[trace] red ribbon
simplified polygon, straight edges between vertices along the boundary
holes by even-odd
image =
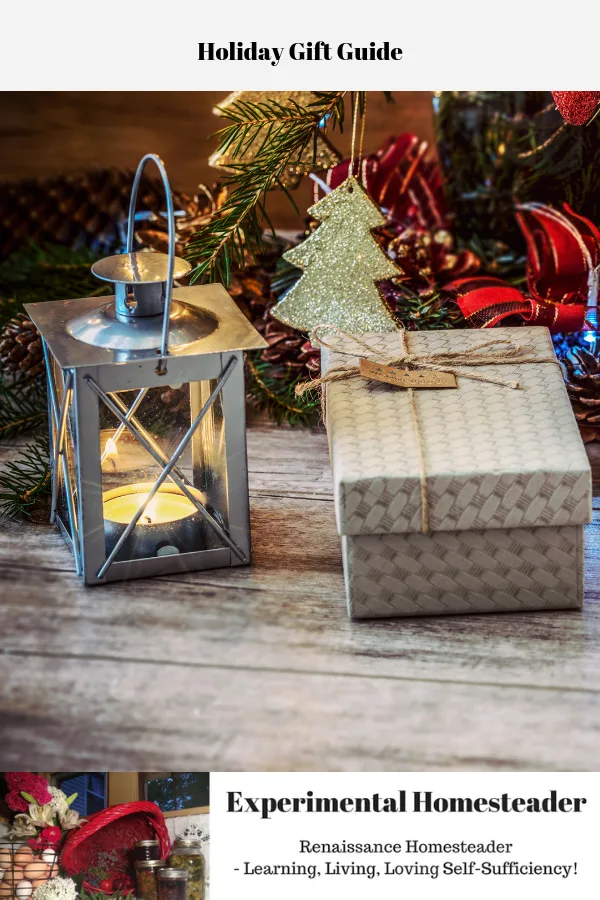
[[[586,326],[586,312],[588,308],[583,304],[562,304],[526,297],[517,289],[501,279],[485,276],[474,276],[455,280],[447,287],[457,292],[457,302],[461,311],[469,323],[476,327],[490,328],[498,325],[511,316],[519,316],[525,324],[545,326],[552,332],[574,332],[583,330]]]
[[[562,212],[541,204],[532,203],[517,207],[516,216],[527,243],[527,283],[529,296],[500,279],[491,277],[473,277],[454,280],[446,287],[457,292],[457,302],[466,319],[475,327],[492,327],[514,316],[519,317],[524,324],[546,326],[553,332],[574,332],[596,327],[598,283],[600,275],[600,232],[590,221],[578,215],[565,203]]]
[[[561,211],[545,205],[532,203],[517,207],[516,217],[527,244],[527,277],[528,289],[535,299],[566,303],[588,300],[590,271],[597,270],[600,263],[600,233],[591,221],[577,214],[565,202]]]

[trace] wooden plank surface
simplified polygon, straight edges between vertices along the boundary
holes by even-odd
[[[0,523],[1,652],[0,657],[0,763],[7,767],[157,770],[161,768],[320,770],[468,769],[597,770],[600,754],[600,588],[599,583],[600,509],[587,534],[586,604],[583,611],[351,622],[346,617],[339,542],[336,532],[325,433],[255,425],[248,433],[254,566],[84,589],[73,573],[70,556],[58,535],[47,525]],[[4,446],[0,462],[15,451]]]

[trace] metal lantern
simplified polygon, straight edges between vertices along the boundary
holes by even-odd
[[[52,488],[51,522],[55,522],[72,550],[77,571],[88,585],[182,571],[249,564],[251,555],[245,426],[243,351],[267,346],[220,284],[173,288],[173,280],[186,274],[191,266],[175,256],[175,224],[172,196],[164,165],[155,154],[143,157],[134,179],[128,222],[127,252],[96,262],[91,269],[97,277],[114,283],[115,296],[29,304],[26,310],[42,336],[48,376]],[[166,191],[169,253],[133,252],[135,204],[142,173],[149,160],[157,164]]]

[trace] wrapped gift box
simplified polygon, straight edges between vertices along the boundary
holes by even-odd
[[[423,389],[414,392],[424,455],[430,532],[422,534],[422,500],[417,438],[406,390],[359,377],[327,384],[327,422],[333,471],[337,524],[341,538],[349,615],[360,618],[576,608],[583,603],[583,525],[591,520],[591,471],[558,364],[542,362],[457,368],[457,389]],[[519,342],[525,355],[547,360],[555,355],[548,330],[539,326],[488,331],[464,330],[413,332],[407,336],[410,353],[462,352],[493,338]],[[399,334],[361,336],[367,343],[390,358],[402,352]],[[322,349],[323,372],[334,366],[358,363],[358,358]],[[461,378],[460,371],[489,375],[503,381],[519,381],[519,389]],[[359,353],[349,339],[335,334],[327,343]]]

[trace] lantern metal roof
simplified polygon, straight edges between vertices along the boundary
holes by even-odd
[[[173,281],[189,273],[191,264],[175,255],[176,238],[173,198],[164,164],[156,154],[147,154],[140,162],[133,183],[128,219],[126,252],[99,260],[92,265],[93,275],[114,284],[115,294],[111,297],[93,297],[62,301],[49,301],[27,305],[28,314],[44,338],[52,355],[63,369],[108,365],[158,357],[161,374],[166,374],[166,359],[264,348],[269,346],[239,309],[222,285],[215,284],[176,288]],[[155,163],[162,178],[166,196],[169,245],[168,254],[149,251],[133,252],[136,201],[144,167],[149,162]]]
[[[27,305],[28,314],[38,329],[42,332],[52,354],[62,368],[75,368],[93,365],[107,365],[128,361],[155,357],[160,339],[161,318],[152,317],[154,326],[143,318],[123,324],[114,315],[114,297],[93,297],[66,301],[48,301]],[[260,349],[269,346],[240,310],[221,284],[185,287],[185,303],[177,301],[178,288],[174,289],[170,321],[169,344],[170,355],[175,358],[200,354],[213,354],[236,350]],[[110,342],[110,335],[115,334],[114,343],[122,342],[120,346],[100,346],[82,339],[76,332],[77,322]],[[132,347],[129,338],[145,345],[140,348]]]

